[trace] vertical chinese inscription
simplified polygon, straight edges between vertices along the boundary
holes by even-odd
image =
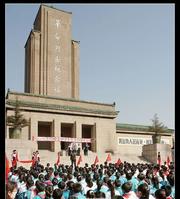
[[[62,23],[61,25],[61,19],[55,19],[54,22],[55,30],[54,37],[55,41],[54,58],[54,65],[53,69],[54,75],[54,91],[56,94],[60,94],[61,90],[60,89],[60,83],[62,72],[62,61],[60,56],[61,54],[61,39],[60,34],[59,34]]]

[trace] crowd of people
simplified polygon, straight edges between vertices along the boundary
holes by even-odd
[[[12,165],[8,174],[8,178],[6,182],[6,198],[11,199],[71,199],[75,198],[79,199],[90,198],[100,198],[139,199],[175,199],[174,170],[174,164],[172,161],[168,166],[166,162],[162,165],[156,164],[144,164],[140,163],[136,164],[124,161],[119,164],[115,163],[94,164],[90,165],[86,163],[83,167],[77,166],[72,161],[72,165],[57,164],[51,165],[48,162],[46,166],[41,164],[40,159],[28,169],[21,166],[19,167]],[[37,156],[37,151],[35,155]]]

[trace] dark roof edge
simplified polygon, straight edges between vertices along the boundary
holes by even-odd
[[[19,92],[9,91],[8,94],[14,94],[27,96],[38,97],[53,99],[59,99],[67,101],[79,102],[86,103],[101,105],[111,106],[114,107],[114,104],[110,104],[104,103],[94,102],[82,100],[79,100],[71,98],[63,98],[52,96],[45,96],[36,94],[28,93],[23,93]]]
[[[142,129],[147,129],[147,131],[150,126],[151,125],[143,125],[135,124],[121,123],[116,123],[116,127],[119,128],[133,129],[138,128],[144,130]],[[174,132],[173,131],[175,130],[173,129],[169,129],[168,127],[168,131]]]
[[[147,128],[150,126],[144,125],[135,124],[123,123],[116,123],[116,125],[118,125],[120,127],[130,127],[128,126],[133,127],[140,127]]]
[[[23,101],[19,100],[19,101],[21,105],[21,106],[26,107],[37,108],[44,109],[61,110],[77,112],[89,113],[98,114],[106,115],[110,115],[114,117],[116,115],[117,115],[116,111],[106,111],[99,109],[91,109],[79,107],[73,106],[57,105],[52,104],[36,103],[25,101]],[[16,103],[15,100],[7,100],[6,103],[6,105],[15,106]]]

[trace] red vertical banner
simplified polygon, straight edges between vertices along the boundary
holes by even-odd
[[[59,165],[60,161],[60,152],[58,152],[58,155],[56,165]]]
[[[80,163],[81,161],[82,163],[82,157],[81,154],[77,162],[77,167]]]
[[[170,159],[168,155],[167,159],[166,163],[167,161],[167,165],[169,168],[170,164]]]
[[[94,163],[95,166],[99,161],[98,156],[96,156]]]
[[[9,161],[6,155],[5,156],[5,162],[6,166],[5,164],[6,168],[6,174],[5,172],[6,176],[6,180],[5,178],[7,184],[8,180],[8,174],[10,171]]]
[[[158,165],[161,166],[161,159],[158,159],[157,162]]]
[[[106,159],[106,163],[107,162],[111,161],[111,157],[109,153]]]
[[[119,158],[116,163],[118,165],[119,165],[123,162],[119,159],[121,158]]]
[[[32,167],[36,166],[35,165],[35,156],[32,160]]]

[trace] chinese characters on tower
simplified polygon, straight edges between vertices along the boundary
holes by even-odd
[[[55,43],[55,51],[54,55],[55,53],[54,62],[54,90],[58,95],[60,92],[60,81],[62,73],[62,69],[61,67],[62,61],[60,57],[61,49],[60,45],[61,39],[59,32],[61,25],[61,20],[59,19],[55,19],[54,26],[55,24],[55,30],[56,30],[54,35]]]

